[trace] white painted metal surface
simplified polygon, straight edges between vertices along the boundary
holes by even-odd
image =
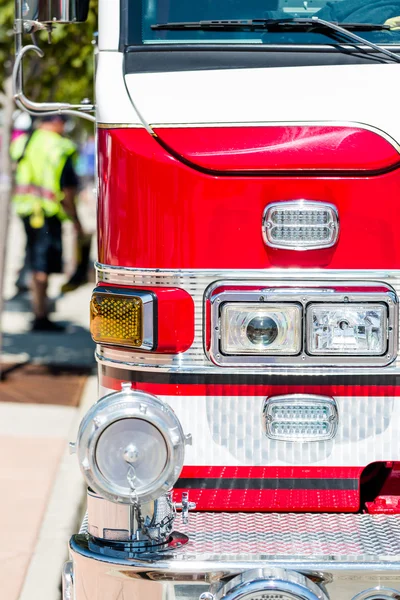
[[[120,31],[120,0],[99,0],[98,5],[98,16],[99,38],[99,50],[118,51]]]
[[[373,126],[387,133],[400,143],[400,121],[397,117],[400,86],[400,64],[375,64],[368,65],[320,66],[194,71],[140,74],[128,74],[126,78],[127,88],[138,109],[147,123],[154,124],[275,122],[328,121],[354,122]],[[118,98],[109,83],[104,83],[109,89],[107,97],[102,100],[104,106],[99,121],[122,123],[121,109],[126,101],[122,98]],[[388,81],[393,83],[388,90]]]

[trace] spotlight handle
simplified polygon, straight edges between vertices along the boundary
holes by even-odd
[[[189,520],[189,511],[191,510],[195,510],[196,508],[196,503],[192,502],[189,501],[189,493],[187,492],[183,492],[182,495],[182,501],[179,503],[175,503],[175,508],[182,511],[182,520],[183,524],[187,524]]]

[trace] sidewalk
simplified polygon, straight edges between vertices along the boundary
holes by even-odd
[[[81,515],[85,489],[75,456],[69,456],[67,444],[74,439],[82,416],[97,397],[94,354],[94,346],[89,333],[89,301],[93,283],[88,284],[62,297],[58,296],[58,290],[67,277],[60,275],[51,277],[50,296],[54,298],[56,310],[51,318],[67,325],[65,333],[30,333],[31,312],[28,297],[13,297],[16,273],[21,263],[24,246],[23,232],[19,222],[14,216],[11,222],[7,260],[5,295],[7,299],[2,321],[3,339],[3,363],[14,365],[29,361],[29,366],[19,367],[9,374],[4,382],[0,382],[0,579],[2,583],[1,597],[7,600],[60,600],[61,567],[68,555],[68,540],[72,532],[76,530]],[[71,229],[66,228],[67,246],[71,247]],[[67,264],[71,264],[71,252],[67,258]]]

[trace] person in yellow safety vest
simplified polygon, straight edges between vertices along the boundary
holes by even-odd
[[[76,152],[76,146],[63,136],[66,118],[62,115],[52,115],[42,118],[39,126],[31,135],[18,137],[13,143],[11,149],[11,156],[17,162],[13,200],[17,214],[22,218],[27,236],[28,261],[32,272],[32,294],[34,318],[32,325],[32,331],[62,331],[65,327],[51,321],[48,316],[48,306],[47,291],[49,274],[62,272],[62,221],[69,218],[73,221],[78,237],[83,237],[83,231],[76,211],[75,200],[78,183],[78,179],[73,166],[73,159]]]

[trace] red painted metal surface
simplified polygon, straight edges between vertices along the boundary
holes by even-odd
[[[263,512],[271,511],[278,512],[286,511],[307,512],[353,512],[359,510],[359,479],[363,469],[358,467],[221,467],[185,466],[174,490],[175,499],[179,499],[184,491],[189,491],[190,500],[196,502],[197,510],[251,511],[255,510]],[[230,489],[208,489],[207,484],[208,479],[229,480]],[[200,480],[206,488],[180,487],[180,481]],[[338,480],[342,482],[348,480],[355,489],[328,489],[332,486],[340,487]],[[254,489],[257,479],[268,480],[269,489]],[[235,489],[239,479],[244,489]]]
[[[277,467],[253,466],[192,466],[184,466],[181,477],[190,478],[212,478],[231,479],[235,478],[246,479],[257,478],[280,479],[319,479],[322,481],[325,479],[336,479],[351,478],[358,479],[363,470],[363,467],[313,467],[293,466],[287,467],[281,466]]]
[[[339,490],[334,492],[326,490],[306,490],[302,489],[282,490],[277,489],[265,490],[232,490],[227,494],[227,490],[210,490],[175,488],[174,493],[175,501],[180,501],[183,491],[189,491],[190,501],[196,502],[196,510],[202,511],[249,512],[357,512],[359,508],[359,491]]]
[[[175,354],[183,352],[189,349],[193,343],[194,335],[194,303],[191,295],[179,288],[146,287],[115,285],[99,282],[99,286],[111,288],[114,287],[121,288],[125,287],[131,291],[138,290],[146,290],[154,293],[157,299],[157,348],[151,353],[164,353]]]
[[[400,156],[396,148],[388,141],[376,133],[356,127],[303,125],[286,125],[284,126],[249,126],[162,128],[155,129],[156,135],[172,149],[186,159],[204,168],[221,171],[264,171],[269,170],[286,171],[310,169],[315,170],[336,170],[340,171],[379,170],[389,167],[399,162]]]
[[[101,174],[99,196],[99,261],[105,264],[122,266],[166,269],[213,268],[251,269],[275,267],[323,267],[335,269],[357,269],[400,268],[400,246],[394,221],[397,217],[400,185],[400,169],[373,178],[360,175],[356,177],[288,176],[213,176],[198,172],[177,160],[159,145],[145,130],[139,129],[99,130],[99,170]],[[261,226],[264,209],[271,202],[297,198],[330,202],[338,208],[341,226],[338,243],[330,249],[300,252],[267,248],[263,242]],[[363,154],[365,149],[354,143],[354,155]],[[367,149],[373,156],[375,140],[381,142],[378,135]]]
[[[174,490],[174,496],[178,500],[183,492],[188,491],[190,500],[196,502],[197,510],[249,511],[274,512],[290,511],[303,512],[356,512],[359,508],[359,479],[363,468],[355,467],[238,467],[207,467],[185,466]],[[228,487],[220,490],[220,484],[227,481]],[[338,489],[347,482],[350,489]],[[215,488],[210,488],[210,481],[217,483]],[[258,489],[261,481],[264,489]],[[194,484],[188,485],[192,478]]]
[[[366,511],[371,514],[400,514],[400,496],[379,496],[372,502],[366,502]]]

